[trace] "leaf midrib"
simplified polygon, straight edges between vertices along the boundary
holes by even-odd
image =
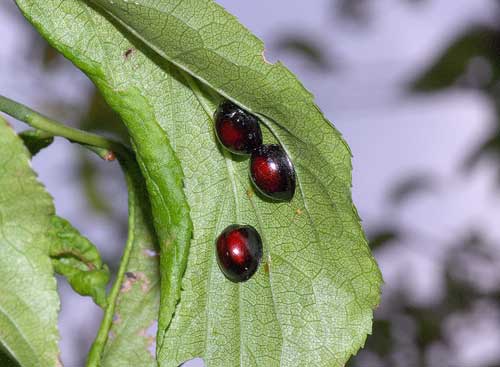
[[[283,344],[284,338],[283,327],[279,321],[277,309],[276,305],[277,303],[275,297],[275,293],[272,280],[272,262],[268,263],[269,275],[269,283],[272,301],[273,301],[273,309],[279,328],[281,344],[281,348],[279,364],[281,367],[281,363],[283,356],[284,349]],[[263,242],[267,244],[266,249],[267,247],[267,259],[264,260],[268,262],[271,258],[271,253],[270,246],[266,239],[264,228],[261,219],[255,206],[254,200],[252,196],[250,196],[249,199],[252,209],[254,212],[257,219],[259,229]]]
[[[223,154],[227,169],[229,178],[232,184],[235,204],[235,210],[237,223],[239,223],[239,205],[236,184],[237,177],[236,177],[233,164],[229,153],[223,150]],[[190,75],[185,75],[182,73],[192,90],[207,116],[209,121],[213,121],[213,116],[209,107],[204,101],[200,90]],[[282,360],[284,350],[283,345],[284,338],[283,329],[278,317],[274,290],[271,279],[271,267],[269,267],[269,283],[273,304],[273,309],[279,328],[281,344],[280,365]],[[268,254],[270,254],[270,247],[265,238],[262,221],[261,217],[256,209],[253,197],[249,196],[251,207],[254,212],[258,222],[259,232],[260,232],[264,243],[267,243]],[[240,330],[242,325],[241,314],[241,282],[238,285],[238,305]],[[239,332],[240,342],[240,366],[243,366],[243,341],[240,333]],[[212,266],[210,266],[209,277],[209,282],[212,274]],[[224,201],[220,211],[223,212],[226,201]],[[216,254],[211,255],[211,264]],[[241,186],[244,187],[244,183],[240,181]],[[220,219],[216,227],[216,229],[220,223]],[[216,238],[218,234],[216,232],[214,238]],[[209,308],[207,306],[207,313]],[[205,338],[206,343],[207,338]]]
[[[239,223],[239,204],[233,163],[229,155],[230,154],[223,149],[223,156],[228,176],[232,186],[235,209],[235,215],[236,223]],[[200,90],[196,84],[196,81],[192,79],[190,75],[186,75],[181,73],[190,86],[193,93],[207,115],[208,121],[213,122],[212,114],[210,108],[204,101]],[[242,330],[242,322],[241,318],[242,314],[241,309],[241,291],[242,283],[237,283],[238,295],[238,310],[239,330]],[[239,336],[239,348],[240,366],[243,366],[243,339],[240,331]],[[212,251],[211,261],[211,265],[209,269],[210,277],[211,280],[212,277],[213,260],[215,256],[215,251]],[[222,215],[227,201],[224,201],[221,207],[221,214],[220,219],[222,219]],[[217,238],[218,234],[216,232],[214,238]],[[207,312],[210,309],[207,303]],[[220,225],[220,220],[218,220],[218,225]],[[217,232],[217,227],[214,228]],[[211,285],[209,283],[209,290]],[[208,296],[207,301],[208,303]]]

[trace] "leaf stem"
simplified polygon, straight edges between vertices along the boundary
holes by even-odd
[[[107,305],[97,336],[93,343],[89,353],[86,365],[88,367],[99,367],[103,351],[109,336],[109,331],[112,324],[115,311],[116,303],[128,265],[133,247],[135,230],[136,202],[137,198],[133,186],[133,175],[131,171],[134,163],[129,163],[131,158],[128,154],[120,159],[120,163],[124,172],[129,192],[128,206],[129,210],[128,237],[116,278],[110,293],[107,299]]]
[[[91,133],[67,126],[42,115],[22,104],[0,95],[0,111],[28,124],[36,129],[44,131],[48,134],[55,136],[60,136],[66,138],[72,142],[78,143],[84,145],[89,149],[97,153],[102,158],[106,160],[114,160],[114,152],[121,154],[127,154],[127,148],[122,144],[99,135]]]

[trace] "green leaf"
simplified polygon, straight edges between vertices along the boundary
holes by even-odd
[[[91,296],[95,303],[102,307],[106,307],[106,287],[109,281],[110,274],[107,266],[103,264],[99,253],[97,249],[88,239],[84,237],[67,221],[59,217],[55,216],[51,219],[52,227],[49,233],[51,236],[52,241],[50,249],[50,254],[55,271],[60,274],[66,277],[73,289],[78,293],[85,296]]]
[[[351,159],[349,149],[336,130],[322,115],[310,95],[282,64],[271,65],[264,61],[262,44],[219,6],[209,0],[107,2],[94,1],[115,15],[106,14],[82,1],[18,0],[20,7],[46,38],[94,80],[111,106],[119,113],[129,129],[149,191],[160,244],[172,234],[184,241],[189,230],[161,226],[158,216],[162,214],[161,199],[165,191],[177,190],[178,180],[173,187],[154,185],[173,169],[170,145],[179,159],[185,175],[184,185],[194,227],[188,264],[182,282],[182,297],[171,320],[172,307],[161,308],[156,355],[161,366],[174,366],[195,356],[203,357],[208,366],[295,366],[299,365],[340,366],[362,346],[372,323],[372,309],[379,303],[381,275],[369,250],[351,199]],[[220,95],[228,98],[263,118],[265,142],[279,142],[288,153],[297,170],[298,188],[292,203],[275,203],[264,200],[253,193],[248,177],[248,162],[234,159],[220,151],[213,133],[212,116]],[[246,283],[234,284],[224,278],[215,261],[214,240],[224,227],[235,222],[253,224],[264,238],[265,260],[256,275]],[[163,274],[181,259],[184,253],[166,253],[161,245],[162,302],[177,300]],[[176,279],[181,279],[182,267],[176,266]],[[166,236],[160,231],[172,228]]]
[[[486,83],[485,87],[491,86],[497,81],[500,76],[500,68],[497,60],[500,49],[500,33],[495,29],[489,27],[479,26],[475,26],[458,36],[432,64],[429,68],[422,73],[411,85],[412,89],[425,92],[439,90],[453,86],[458,79],[466,74],[469,66],[474,59],[481,58],[491,66],[491,77],[487,81],[478,80],[476,84]]]
[[[125,75],[100,58],[109,58],[112,54],[117,57],[116,61],[122,64],[127,61],[126,53],[132,46],[127,42],[124,50],[108,43],[105,36],[106,32],[102,33],[94,22],[99,21],[96,12],[83,3],[73,0],[60,3],[56,1],[18,0],[18,5],[30,21],[39,26],[43,25],[52,28],[48,33],[42,32],[53,45],[76,63],[92,78],[111,107],[118,112],[128,129],[150,196],[155,228],[158,236],[161,253],[161,281],[162,287],[160,325],[168,325],[180,295],[181,279],[185,269],[189,247],[189,241],[192,235],[192,226],[187,203],[183,190],[182,169],[172,149],[166,136],[158,123],[156,113],[149,100],[142,95],[143,86],[139,83],[128,83],[125,78],[125,85],[120,80]],[[79,47],[88,52],[88,56],[79,51],[77,58],[74,53]],[[69,37],[69,44],[62,42],[61,37]],[[81,18],[92,23],[82,25]],[[109,79],[113,74],[117,77],[116,82]],[[133,75],[134,71],[129,68],[128,72]],[[86,28],[90,29],[91,33],[86,34]],[[90,42],[87,46],[79,42]],[[105,22],[108,29],[112,26]]]
[[[109,336],[101,358],[101,367],[121,367],[125,366],[144,367],[156,367],[154,350],[155,344],[155,334],[158,318],[160,291],[159,257],[156,239],[152,225],[151,210],[143,179],[135,162],[128,161],[122,164],[126,174],[129,193],[129,241],[132,241],[132,246],[125,276],[121,281],[121,288],[117,298],[114,313],[113,322],[109,331]]]
[[[0,355],[4,351],[19,363],[22,367],[59,366],[58,347],[57,314],[59,307],[59,300],[56,290],[56,284],[49,255],[50,239],[48,232],[51,224],[50,219],[54,211],[51,197],[37,180],[29,162],[30,154],[13,130],[0,117],[0,277],[2,281],[0,285]]]

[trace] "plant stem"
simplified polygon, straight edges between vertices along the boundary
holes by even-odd
[[[37,129],[44,131],[49,134],[66,138],[70,141],[84,145],[98,154],[102,158],[106,160],[113,160],[113,152],[120,154],[126,154],[127,150],[125,146],[118,142],[110,140],[102,136],[87,132],[67,126],[42,115],[34,111],[26,106],[0,95],[0,111],[1,111],[19,120],[24,122]]]
[[[135,238],[135,222],[137,199],[134,189],[133,174],[133,169],[135,162],[132,162],[130,156],[127,155],[119,160],[124,172],[128,188],[129,195],[128,204],[129,211],[128,215],[129,219],[128,224],[128,236],[125,248],[121,259],[120,264],[116,278],[110,293],[107,299],[107,305],[97,336],[93,343],[89,353],[86,365],[88,367],[99,367],[103,351],[107,341],[115,312],[116,302],[120,292],[121,287],[128,265]]]

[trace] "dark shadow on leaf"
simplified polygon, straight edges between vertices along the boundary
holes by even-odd
[[[20,367],[20,365],[4,351],[1,344],[0,345],[0,366],[5,367]]]

